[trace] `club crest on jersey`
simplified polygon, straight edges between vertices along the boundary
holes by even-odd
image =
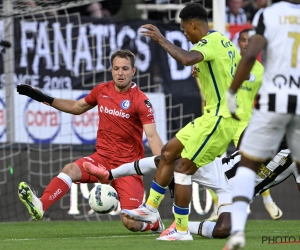
[[[144,100],[144,102],[147,108],[151,108],[152,106],[151,102],[148,100]]]
[[[122,104],[120,105],[122,109],[127,110],[130,106],[130,101],[128,100],[124,100],[120,103]]]

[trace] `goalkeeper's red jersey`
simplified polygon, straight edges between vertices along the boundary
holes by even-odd
[[[114,163],[119,162],[120,164],[134,161],[144,157],[144,148],[142,139],[143,133],[143,125],[153,123],[155,124],[153,108],[147,96],[139,89],[135,83],[132,83],[132,86],[127,92],[121,93],[116,90],[114,86],[114,81],[109,82],[97,85],[85,98],[85,100],[89,105],[98,106],[99,123],[98,126],[96,148],[99,154],[110,159]]]

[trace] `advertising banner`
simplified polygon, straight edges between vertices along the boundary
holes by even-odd
[[[95,144],[99,118],[97,106],[81,115],[73,115],[59,111],[51,107],[22,95],[21,96],[15,91],[15,130],[15,143],[37,143],[72,144]],[[164,142],[167,142],[165,102],[165,96],[161,93],[146,93],[150,100],[153,107],[158,132]],[[85,97],[88,93],[87,91],[79,90],[52,90],[47,92],[50,96],[67,99],[78,100]],[[0,129],[1,127],[1,108],[0,110]],[[99,112],[109,112],[105,110],[99,110]],[[117,110],[116,113],[121,112]],[[144,141],[146,144],[146,139]]]

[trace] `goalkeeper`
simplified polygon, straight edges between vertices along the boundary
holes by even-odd
[[[97,135],[96,152],[91,155],[81,158],[71,163],[65,165],[62,170],[48,185],[40,198],[36,197],[28,185],[24,182],[20,182],[18,191],[20,199],[26,207],[31,217],[35,220],[41,220],[45,211],[55,202],[61,199],[69,190],[73,182],[90,183],[97,183],[99,179],[86,173],[83,168],[83,162],[87,162],[99,165],[110,166],[110,170],[116,168],[120,165],[130,161],[134,161],[144,157],[144,148],[142,138],[144,130],[153,154],[156,155],[160,154],[162,146],[162,142],[156,130],[154,115],[152,107],[148,98],[137,86],[132,80],[136,71],[135,64],[135,56],[130,50],[121,50],[116,52],[111,56],[112,74],[112,81],[96,85],[86,97],[79,100],[70,100],[54,98],[46,95],[34,88],[28,85],[18,85],[17,90],[19,94],[28,96],[35,100],[51,106],[61,111],[75,115],[79,115],[97,106],[98,106],[99,121]],[[144,192],[143,182],[141,176],[135,175],[119,179],[112,185],[118,193],[121,208],[133,209],[139,207],[142,203]],[[125,227],[132,231],[147,231],[160,232],[165,228],[159,216],[153,224],[129,220],[123,216],[122,221]]]

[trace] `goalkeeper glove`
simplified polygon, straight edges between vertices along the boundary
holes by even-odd
[[[54,100],[54,98],[43,93],[34,87],[31,86],[26,84],[20,84],[22,85],[17,85],[17,92],[21,95],[25,95],[39,102],[41,102],[47,105],[51,105]]]

